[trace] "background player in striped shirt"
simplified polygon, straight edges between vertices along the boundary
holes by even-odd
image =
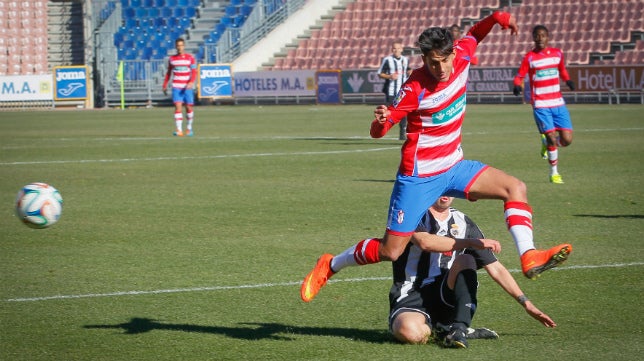
[[[175,42],[177,54],[169,56],[168,66],[163,85],[163,92],[167,95],[167,87],[170,79],[172,76],[172,99],[175,106],[174,118],[175,124],[174,136],[184,136],[182,129],[183,121],[183,113],[182,106],[185,102],[187,123],[186,132],[186,136],[194,136],[193,130],[194,112],[193,108],[194,102],[194,91],[193,87],[197,74],[195,58],[190,54],[185,53],[185,43],[182,38],[178,38]]]
[[[491,278],[514,299],[521,304],[528,314],[546,327],[557,327],[551,318],[536,307],[525,295],[508,270],[492,253],[500,251],[500,244],[493,240],[486,239],[477,225],[465,214],[451,207],[454,197],[441,196],[426,212],[404,253],[392,264],[394,281],[389,293],[390,305],[390,314],[389,319],[390,329],[395,338],[404,343],[423,344],[428,341],[433,330],[435,340],[440,341],[447,347],[468,348],[467,339],[486,338],[499,338],[497,333],[485,328],[472,329],[470,326],[477,307],[477,291],[478,285],[476,269],[484,268]],[[435,252],[425,252],[415,245],[417,242],[433,243]]]
[[[400,90],[401,86],[407,79],[411,72],[408,66],[408,58],[402,55],[403,49],[403,45],[401,41],[395,41],[392,45],[392,54],[383,58],[380,66],[377,72],[380,78],[385,80],[383,87],[383,92],[385,95],[386,104],[391,104]],[[399,139],[402,140],[406,139],[406,118],[403,118],[399,124]]]
[[[364,239],[338,255],[325,254],[320,257],[313,270],[304,278],[300,292],[303,302],[311,301],[332,275],[345,267],[377,263],[383,260],[395,261],[404,251],[425,211],[442,195],[455,196],[473,201],[481,199],[497,199],[503,201],[506,224],[519,253],[524,276],[532,278],[566,260],[572,249],[571,244],[562,244],[546,250],[537,250],[534,245],[532,223],[532,210],[528,202],[526,184],[500,170],[476,161],[464,160],[461,144],[461,130],[466,110],[466,87],[471,59],[478,45],[497,23],[505,29],[510,28],[513,35],[519,32],[514,17],[505,12],[496,12],[473,25],[467,35],[455,43],[448,28],[428,28],[420,35],[418,41],[425,67],[415,69],[391,106],[380,105],[375,109],[370,133],[373,138],[380,138],[404,117],[408,116],[407,139],[401,149],[401,161],[390,199],[387,225],[384,237]]]
[[[560,78],[565,81],[570,90],[574,90],[574,84],[565,68],[563,51],[556,48],[548,47],[549,33],[546,27],[542,25],[538,25],[533,28],[532,34],[535,47],[524,56],[517,75],[514,79],[514,94],[518,96],[521,92],[524,77],[528,74],[530,87],[534,118],[542,138],[542,157],[549,160],[550,168],[550,182],[557,184],[564,184],[563,180],[557,169],[558,161],[558,147],[566,147],[572,143],[573,135],[573,129],[571,119],[560,89]]]

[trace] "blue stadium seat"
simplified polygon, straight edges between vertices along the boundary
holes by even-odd
[[[233,6],[241,6],[243,4],[243,0],[231,0],[230,4]]]
[[[190,18],[196,17],[197,13],[196,14],[196,9],[193,7],[187,7],[185,10],[185,15]]]
[[[140,7],[141,5],[141,0],[130,0],[129,2],[129,6],[134,7]]]
[[[136,59],[137,55],[137,50],[133,48],[126,48],[125,50],[124,59],[127,60],[132,60]]]
[[[233,20],[232,27],[237,28],[241,27],[243,24],[245,20],[246,19],[242,16],[244,15],[238,15],[233,18]]]
[[[251,13],[253,9],[254,8],[250,5],[245,4],[241,6],[240,14],[245,17],[247,18]]]
[[[135,18],[136,15],[135,10],[134,8],[130,7],[125,7],[127,8],[123,8],[122,14],[126,19],[130,19]]]
[[[180,22],[180,26],[184,29],[191,27],[191,19],[187,17],[183,17],[178,21]]]
[[[162,17],[167,18],[172,17],[173,13],[173,8],[167,7],[163,7],[160,12]]]
[[[135,9],[135,16],[140,19],[142,18],[146,18],[148,15],[148,8],[138,7],[136,8]]]
[[[151,58],[154,51],[155,50],[151,47],[146,47],[142,49],[140,58],[144,60],[148,60]]]
[[[123,42],[124,38],[124,34],[118,32],[114,34],[114,44],[117,48]]]
[[[224,29],[228,26],[232,24],[232,21],[230,17],[226,16],[222,16],[222,17],[219,24],[223,24],[224,28]]]
[[[180,7],[177,7],[173,8],[173,16],[177,18],[181,18],[185,16],[185,9]]]
[[[229,17],[232,17],[236,15],[237,13],[237,7],[229,5],[230,6],[226,6],[225,11],[225,15]]]
[[[166,7],[166,0],[155,0],[155,2],[154,6],[160,8],[164,7],[165,5]]]
[[[136,28],[134,27],[138,26],[138,21],[134,16],[133,18],[129,18],[125,19],[125,26],[129,29]]]

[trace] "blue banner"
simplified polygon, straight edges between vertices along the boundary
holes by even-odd
[[[231,64],[200,64],[198,71],[199,80],[198,93],[198,98],[214,98],[233,97],[232,76]]]
[[[316,78],[317,90],[316,99],[318,104],[340,104],[342,99],[341,84],[342,84],[341,77],[341,71],[337,70],[325,70],[316,72]]]
[[[86,66],[61,66],[53,68],[54,88],[55,86],[54,97],[55,100],[85,100],[89,97],[88,90],[88,70]]]

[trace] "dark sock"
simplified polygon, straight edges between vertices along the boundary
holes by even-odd
[[[460,272],[457,276],[454,288],[455,298],[455,310],[454,325],[461,324],[466,328],[470,326],[477,306],[477,299],[476,295],[478,286],[476,271],[471,269],[467,269]]]

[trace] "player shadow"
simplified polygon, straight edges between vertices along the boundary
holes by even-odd
[[[643,219],[644,215],[632,214],[611,215],[597,214],[576,214],[573,216],[578,217],[598,218],[613,219],[621,218],[630,219]]]
[[[224,335],[231,338],[246,340],[262,340],[266,339],[288,341],[294,340],[290,335],[329,336],[343,337],[353,340],[381,344],[395,342],[386,330],[369,330],[350,328],[293,326],[280,323],[238,323],[239,327],[209,326],[186,324],[166,323],[147,318],[132,318],[129,322],[111,325],[84,325],[85,329],[122,329],[125,334],[138,334],[145,333],[155,330],[190,332]]]

